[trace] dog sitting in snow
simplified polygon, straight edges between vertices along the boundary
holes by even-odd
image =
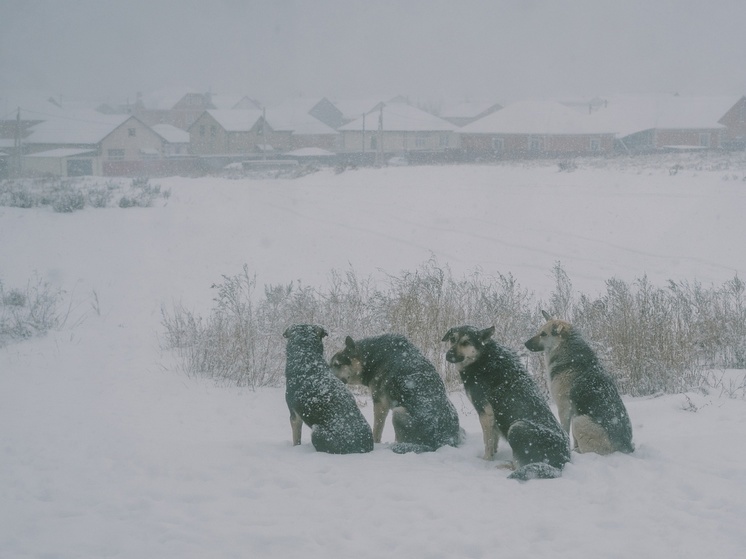
[[[458,446],[462,437],[457,412],[448,397],[443,382],[432,363],[406,338],[400,335],[388,334],[354,341],[349,335],[345,342],[345,348],[334,355],[330,362],[333,373],[346,384],[362,384],[370,388],[374,406],[374,418],[373,433],[375,442],[380,442],[386,418],[391,409],[396,441],[391,448],[396,453],[433,451],[444,445]]]
[[[551,393],[557,406],[561,424],[565,431],[574,437],[574,449],[581,453],[592,452],[604,455],[617,451],[627,453],[634,452],[631,423],[625,406],[612,379],[604,369],[593,350],[570,323],[554,319],[542,310],[546,323],[535,336],[525,342],[526,349],[537,352],[543,352]]]
[[[480,330],[471,326],[452,327],[441,340],[452,344],[446,354],[446,360],[456,365],[468,397],[476,409],[483,432],[485,452],[484,459],[491,460],[496,453],[499,437],[505,437],[511,447],[516,470],[508,477],[523,481],[534,478],[558,478],[564,466],[570,459],[569,439],[561,427],[536,386],[523,367],[515,353],[497,344],[492,338],[494,327]]]
[[[286,400],[290,413],[290,421],[294,446],[301,444],[302,424],[306,423],[312,430],[311,441],[316,451],[336,454],[363,453],[372,451],[374,446],[371,429],[358,408],[354,398],[341,381],[332,374],[323,356],[323,338],[328,334],[322,327],[314,325],[293,325],[283,333],[287,340],[285,373],[286,379]]]

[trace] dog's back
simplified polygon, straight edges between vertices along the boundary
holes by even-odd
[[[342,383],[331,372],[323,357],[323,346],[322,339],[326,334],[322,327],[311,325],[295,325],[287,329],[283,335],[287,338],[286,361],[286,400],[290,413],[294,444],[300,444],[300,430],[303,422],[312,428],[312,442],[316,450],[336,454],[367,452],[373,450],[373,439],[371,429],[359,410],[353,397]]]

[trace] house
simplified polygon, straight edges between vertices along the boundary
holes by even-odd
[[[738,149],[742,150],[746,149],[746,96],[743,96],[735,102],[717,122],[725,127],[721,139],[723,147],[731,149]]]
[[[382,103],[377,112],[366,114],[338,129],[339,135],[338,152],[350,154],[357,153],[383,153],[386,157],[396,154],[405,154],[410,158],[418,161],[442,159],[446,152],[459,147],[458,137],[455,133],[456,125],[405,103]]]
[[[162,159],[163,153],[163,139],[139,119],[130,115],[103,115],[94,111],[77,111],[68,113],[63,117],[53,118],[33,126],[28,137],[23,142],[26,154],[23,165],[25,172],[49,173],[51,169],[59,169],[64,177],[69,173],[80,174],[82,166],[86,168],[86,174],[114,176],[131,176],[149,174],[149,167],[145,162]],[[62,159],[56,167],[49,160],[55,158]],[[86,162],[68,164],[71,158]]]
[[[190,134],[187,132],[169,124],[156,124],[151,127],[155,133],[159,135],[163,141],[163,147],[162,152],[164,156],[170,156],[185,155],[189,154],[190,142]]]
[[[339,108],[325,97],[320,99],[314,98],[298,98],[286,101],[272,108],[273,111],[278,110],[285,113],[310,115],[330,128],[335,130],[344,123],[348,122]]]
[[[41,91],[11,90],[0,90],[0,138],[4,139],[25,138],[29,133],[31,127],[52,117],[61,115],[65,112],[62,106],[53,96]]]
[[[620,148],[627,152],[643,152],[659,150],[702,149],[715,149],[721,147],[727,127],[718,121],[728,116],[729,110],[736,107],[736,99],[731,97],[686,97],[675,95],[665,96],[633,97],[610,97],[592,113],[592,118],[616,131]],[[737,137],[738,131],[737,122],[734,122],[733,135]]]
[[[336,100],[330,101],[341,114],[343,124],[347,124],[351,122],[362,118],[363,115],[367,115],[380,110],[384,103],[381,99],[370,98],[368,99],[358,99]],[[334,127],[337,129],[342,125]]]
[[[188,129],[191,153],[199,155],[246,155],[264,151],[278,143],[286,143],[289,149],[290,144],[288,132],[287,139],[281,138],[265,123],[262,112],[258,110],[205,110]]]
[[[603,123],[595,121],[588,115],[580,113],[557,102],[551,101],[525,100],[513,103],[501,109],[459,129],[462,148],[468,157],[513,158],[611,154],[614,148],[614,131]]]
[[[285,149],[317,148],[329,151],[336,150],[338,133],[335,129],[329,126],[310,113],[320,106],[318,102],[310,105],[297,102],[285,103],[277,107],[267,109],[265,115],[267,123],[276,134],[282,134],[284,138],[289,137],[290,146]],[[280,147],[284,149],[287,144],[283,141],[277,145],[273,144],[275,148]]]
[[[497,103],[485,102],[476,102],[467,101],[448,106],[439,112],[441,117],[459,127],[462,127],[502,109],[502,105]]]

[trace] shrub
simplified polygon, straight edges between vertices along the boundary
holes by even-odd
[[[606,292],[595,298],[573,292],[572,283],[559,263],[554,266],[555,287],[548,301],[538,300],[510,275],[487,276],[478,270],[456,279],[448,268],[432,258],[415,270],[387,276],[381,284],[359,276],[353,269],[343,272],[332,270],[327,290],[314,289],[296,282],[265,286],[262,294],[256,288],[256,280],[245,265],[242,273],[216,284],[215,308],[205,319],[179,305],[163,313],[167,347],[176,350],[183,368],[190,374],[209,376],[223,382],[254,387],[282,384],[284,365],[284,341],[280,334],[293,322],[321,323],[331,334],[326,343],[328,355],[342,347],[345,335],[359,338],[389,332],[401,333],[411,339],[436,366],[451,390],[461,385],[455,369],[444,361],[443,333],[453,326],[469,323],[478,327],[496,326],[495,339],[518,352],[539,384],[545,388],[541,357],[524,350],[523,344],[543,322],[540,309],[575,323],[606,365],[624,393],[634,395],[681,392],[691,388],[712,386],[706,370],[746,366],[746,285],[737,277],[720,287],[705,288],[698,284],[668,282],[668,286],[656,287],[645,276],[630,284],[614,278],[606,282]]]
[[[15,289],[5,290],[2,282],[0,282],[0,347],[12,341],[43,335],[50,330],[61,326],[65,320],[59,309],[62,292],[39,278],[35,277],[29,281],[24,289]]]

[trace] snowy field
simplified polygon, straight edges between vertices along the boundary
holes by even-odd
[[[627,399],[637,451],[630,455],[575,455],[561,479],[515,483],[497,463],[482,460],[481,430],[475,413],[461,391],[451,394],[468,436],[464,446],[420,455],[395,455],[384,442],[368,455],[334,456],[314,453],[306,427],[302,446],[294,448],[282,388],[250,390],[215,385],[180,373],[173,356],[161,349],[161,308],[177,302],[204,314],[212,307],[211,285],[249,265],[260,285],[301,279],[305,285],[325,285],[332,269],[378,274],[413,270],[433,254],[457,275],[479,268],[486,274],[511,273],[522,286],[543,296],[552,289],[551,267],[559,260],[579,292],[599,293],[611,276],[631,282],[645,274],[657,286],[669,279],[717,284],[746,274],[746,162],[733,158],[728,165],[706,159],[674,169],[670,160],[583,161],[574,172],[559,172],[556,162],[488,166],[408,167],[319,172],[296,180],[158,179],[172,194],[151,208],[90,208],[67,215],[38,209],[0,208],[0,278],[7,288],[24,286],[35,273],[66,291],[67,325],[43,338],[0,347],[0,558],[383,558],[583,558],[742,557],[746,546],[746,401],[717,391]],[[372,422],[372,404],[360,396],[363,414]],[[394,440],[389,420],[383,441]],[[504,442],[498,458],[510,458]]]

